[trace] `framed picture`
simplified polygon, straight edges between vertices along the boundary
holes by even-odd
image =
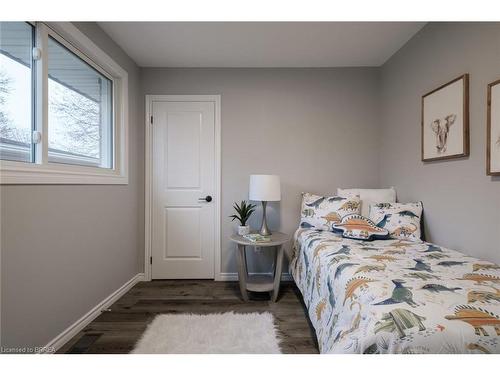
[[[493,82],[488,85],[487,100],[487,174],[491,176],[500,176],[500,80]]]
[[[422,162],[432,161],[464,157],[469,155],[469,78],[469,74],[465,74],[453,80],[422,96],[421,120],[422,154]]]

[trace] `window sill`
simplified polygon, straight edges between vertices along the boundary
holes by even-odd
[[[116,170],[111,170],[91,167],[56,165],[51,164],[46,166],[37,164],[33,164],[5,161],[0,161],[0,184],[4,185],[9,184],[77,184],[100,185],[128,185],[128,176],[122,172],[121,174]]]

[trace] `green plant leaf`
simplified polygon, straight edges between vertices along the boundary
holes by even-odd
[[[234,215],[228,216],[234,221],[235,219],[239,220],[242,226],[245,226],[248,220],[254,211],[256,206],[244,200],[242,200],[239,205],[237,202],[234,202],[233,207],[237,214],[232,214]]]

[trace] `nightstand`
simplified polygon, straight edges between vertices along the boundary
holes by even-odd
[[[272,292],[271,300],[276,303],[280,286],[283,258],[283,245],[290,241],[291,237],[285,233],[275,232],[271,234],[271,241],[267,242],[252,242],[239,235],[232,235],[230,239],[238,245],[238,251],[237,256],[239,281],[240,289],[242,296],[245,301],[249,300],[247,291],[260,292]],[[262,275],[249,275],[248,273],[245,250],[247,246],[265,248],[276,248],[275,263],[272,276]]]

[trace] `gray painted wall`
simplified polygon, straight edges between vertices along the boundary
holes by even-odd
[[[86,313],[98,303],[143,269],[143,182],[144,170],[143,101],[139,88],[139,69],[97,25],[91,23],[76,25],[122,66],[129,73],[129,125],[130,151],[129,184],[120,186],[80,185],[76,186],[52,185],[1,186],[2,308],[2,345],[9,347],[16,346],[43,346]]]
[[[271,208],[268,212],[271,230],[281,230],[291,234],[297,229],[300,213],[300,192],[307,191],[324,194],[335,193],[337,186],[378,187],[377,133],[378,119],[378,74],[375,68],[339,69],[142,69],[143,94],[221,94],[222,112],[222,272],[236,272],[234,245],[227,240],[238,225],[229,220],[233,202],[248,198],[249,175],[253,173],[280,174],[282,182],[282,201],[278,204],[270,204]],[[258,254],[250,260],[251,271],[266,272],[270,263],[264,256]],[[259,209],[250,223],[254,228],[259,226],[261,213]]]
[[[381,182],[386,185],[394,185],[397,189],[400,200],[405,201],[423,200],[425,209],[426,232],[431,241],[491,261],[500,262],[500,178],[487,177],[485,172],[486,126],[486,88],[488,83],[500,78],[500,24],[454,23],[437,23],[426,26],[383,66],[381,74],[381,146],[380,150]],[[424,164],[420,160],[420,103],[421,95],[464,73],[470,73],[470,109],[471,153],[469,158]]]

